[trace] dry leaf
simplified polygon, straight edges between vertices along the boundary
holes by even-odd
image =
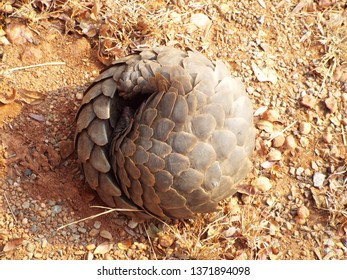
[[[17,95],[16,100],[19,100],[24,102],[28,104],[31,104],[38,101],[42,101],[45,97],[45,94],[37,91],[31,91],[24,89],[18,89],[17,91]]]
[[[33,33],[25,24],[17,23],[11,23],[6,27],[6,31],[7,37],[11,43],[13,43],[17,45],[21,45],[27,42],[33,43],[34,42]]]
[[[113,247],[113,243],[108,242],[104,242],[102,243],[96,247],[95,252],[94,250],[94,254],[104,254],[110,251]]]
[[[256,125],[258,129],[263,130],[269,133],[273,132],[273,124],[270,122],[266,120],[259,120],[256,124]]]
[[[242,185],[238,185],[237,187],[237,191],[240,193],[248,195],[253,195],[255,194],[255,190],[254,189],[251,185],[244,184]]]
[[[35,120],[40,122],[44,122],[45,121],[45,117],[43,115],[39,114],[29,113],[29,117]]]
[[[3,252],[8,252],[13,250],[19,246],[21,245],[24,240],[24,238],[16,238],[14,239],[13,239],[7,242],[3,249]]]
[[[127,250],[132,244],[132,243],[131,239],[127,239],[122,241],[118,243],[117,242],[117,246],[120,248],[118,249]]]

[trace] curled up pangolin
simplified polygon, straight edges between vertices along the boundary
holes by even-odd
[[[158,47],[148,50],[144,50],[116,61],[109,67],[103,71],[85,92],[77,117],[75,144],[79,162],[81,163],[86,181],[109,207],[145,210],[141,212],[129,212],[133,215],[147,216],[146,212],[158,217],[180,218],[192,218],[198,213],[212,212],[216,210],[219,202],[237,192],[237,185],[247,174],[251,166],[249,158],[254,146],[255,131],[252,116],[252,104],[245,92],[245,88],[240,79],[231,77],[226,65],[220,61],[212,62],[199,53],[192,51],[187,52],[168,47]]]

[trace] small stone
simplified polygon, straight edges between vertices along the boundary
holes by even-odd
[[[297,216],[301,219],[307,219],[309,217],[310,213],[307,207],[303,205],[301,206],[297,209]]]
[[[172,245],[174,241],[174,237],[173,237],[169,235],[163,235],[159,237],[159,243],[163,248],[167,248],[171,246]]]
[[[86,249],[89,251],[94,250],[96,248],[95,244],[91,244],[93,243],[86,245]]]
[[[318,188],[322,187],[326,176],[324,174],[317,172],[315,174],[314,172],[313,179],[313,183],[315,187],[320,187]]]
[[[52,213],[57,214],[61,212],[62,210],[62,206],[60,205],[54,205],[51,209]]]
[[[297,176],[301,176],[304,171],[304,168],[302,167],[298,167],[296,170],[296,174]]]
[[[319,168],[316,162],[314,161],[312,161],[311,164],[311,168],[316,171],[318,171]]]
[[[23,226],[24,225],[28,224],[28,219],[27,218],[23,218],[22,221]]]
[[[310,133],[311,129],[311,124],[307,122],[304,122],[300,123],[299,129],[301,134],[304,135],[306,135]]]
[[[291,149],[295,149],[297,147],[297,143],[293,135],[290,135],[286,137],[285,142],[284,144],[286,148]]]
[[[329,144],[330,143],[332,142],[333,138],[332,134],[330,133],[324,133],[322,137],[324,142]]]
[[[135,220],[130,220],[128,223],[128,227],[132,229],[136,228],[138,226],[138,222],[134,221]]]
[[[280,120],[280,115],[278,111],[274,109],[270,109],[268,110],[262,115],[262,119],[272,122],[276,122]]]
[[[24,172],[24,176],[29,177],[31,176],[32,172],[30,169],[26,169]]]
[[[78,92],[78,94],[77,92],[75,96],[77,100],[82,100],[83,98],[83,92]]]
[[[279,161],[281,160],[281,156],[282,156],[280,151],[275,149],[272,149],[269,153],[267,157],[268,160],[271,161]]]
[[[309,143],[309,139],[305,137],[302,136],[299,141],[301,146],[304,147],[308,147],[310,142]]]
[[[36,253],[34,253],[34,257],[37,259],[41,259],[42,258],[42,254],[38,252]]]
[[[26,246],[26,251],[30,253],[33,253],[35,249],[35,244],[29,242]]]
[[[336,112],[338,108],[337,100],[333,97],[330,97],[325,100],[325,104],[326,106],[330,111],[332,113]]]
[[[99,234],[99,230],[95,229],[91,229],[89,233],[89,236],[94,237],[98,235]]]
[[[313,109],[315,106],[317,102],[316,98],[314,96],[310,95],[309,96],[308,94],[304,96],[301,101],[301,104],[306,107]]]
[[[30,227],[30,231],[34,233],[37,232],[38,228],[35,224]]]
[[[230,5],[223,3],[220,5],[220,9],[223,14],[225,14],[229,12],[230,10]]]
[[[93,226],[94,226],[95,229],[100,229],[101,225],[101,222],[99,221],[95,221]]]
[[[106,239],[111,240],[113,239],[111,238],[113,238],[111,233],[109,231],[103,230],[100,232],[100,236]]]
[[[30,207],[30,203],[27,201],[26,201],[22,204],[22,208],[27,209]]]
[[[42,241],[41,246],[43,250],[48,244],[48,242],[45,238],[43,239],[42,239],[41,243]]]
[[[265,192],[271,189],[272,186],[270,181],[267,177],[261,176],[260,176],[253,181],[252,185],[257,189],[260,191]]]
[[[285,137],[281,134],[279,135],[272,140],[272,145],[274,148],[278,148],[282,146],[283,146],[283,145],[285,141]]]
[[[46,217],[47,215],[47,211],[41,210],[39,211],[38,212],[41,217]]]
[[[80,233],[86,233],[86,229],[82,227],[79,227],[78,230]]]

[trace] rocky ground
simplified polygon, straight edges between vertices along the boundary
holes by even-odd
[[[347,8],[343,1],[264,1],[163,1],[98,1],[36,1],[3,1],[0,5],[0,212],[0,259],[347,259],[346,181],[347,75]],[[73,151],[74,117],[85,89],[103,67],[113,59],[128,54],[134,47],[167,45],[198,50],[212,59],[220,59],[228,63],[233,75],[242,77],[254,106],[254,118],[258,134],[253,158],[254,166],[237,195],[221,204],[221,212],[203,215],[198,220],[176,221],[149,221],[142,223],[103,208],[103,204],[85,184]]]

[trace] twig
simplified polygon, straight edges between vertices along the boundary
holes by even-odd
[[[157,256],[153,245],[149,235],[146,227],[143,225],[144,231],[145,229],[146,235],[147,237],[151,248],[152,248],[155,259],[157,260]]]
[[[108,210],[98,214],[86,217],[76,221],[69,223],[58,228],[56,229],[58,230],[62,229],[66,227],[89,219],[93,219],[100,216],[108,214],[115,211],[120,211],[124,212],[129,211],[136,211],[134,212],[142,211],[142,210],[124,209],[112,208],[100,206],[90,206],[93,208],[97,208],[108,209]]]
[[[282,134],[298,122],[296,121],[295,121],[288,126],[279,132],[275,133],[274,134],[269,140],[270,141],[271,141],[278,136]]]
[[[342,137],[344,146],[346,146],[346,140],[344,127],[345,126],[341,125],[342,133]]]
[[[5,193],[4,192],[4,197],[7,205],[15,221],[17,222],[17,220],[10,206],[10,204]]]
[[[4,71],[4,72],[2,73],[7,74],[17,71],[33,68],[38,67],[56,65],[65,65],[65,62],[47,62],[47,63],[32,65],[25,66],[21,67],[12,68]]]

